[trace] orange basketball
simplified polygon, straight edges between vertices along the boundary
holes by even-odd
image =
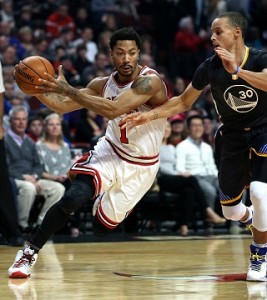
[[[19,63],[14,75],[16,83],[19,87],[24,93],[33,95],[41,92],[42,91],[34,87],[40,85],[39,78],[48,79],[48,76],[44,75],[44,71],[54,77],[55,75],[55,71],[53,66],[48,60],[43,57],[39,56],[31,56],[24,59]]]

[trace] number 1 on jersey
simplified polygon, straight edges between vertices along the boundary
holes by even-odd
[[[122,129],[120,125],[120,134],[121,132],[120,137],[121,144],[122,143],[126,144],[130,143],[128,141],[127,135],[126,128],[124,128]]]

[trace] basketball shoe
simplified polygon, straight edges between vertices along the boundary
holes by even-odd
[[[267,269],[267,259],[266,261],[267,255],[267,247],[261,248],[257,247],[252,244],[250,246],[251,255],[250,253],[249,266],[247,276],[247,281],[267,281],[266,275]]]
[[[38,255],[35,251],[28,246],[23,250],[18,251],[13,264],[12,265],[8,270],[8,274],[10,278],[26,278],[31,275],[31,268],[36,262]]]

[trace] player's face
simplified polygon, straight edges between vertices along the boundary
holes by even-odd
[[[140,51],[137,46],[135,41],[129,40],[124,40],[122,41],[117,41],[117,43],[113,50],[111,50],[111,57],[115,68],[118,72],[120,76],[125,77],[129,77],[134,76],[134,72],[136,69],[138,61],[139,55],[139,51]]]
[[[213,21],[213,22],[211,26],[211,30],[212,34],[211,39],[214,48],[219,47],[221,47],[227,50],[231,50],[236,40],[236,38],[238,31],[240,34],[240,29],[229,25],[228,18],[218,18]]]

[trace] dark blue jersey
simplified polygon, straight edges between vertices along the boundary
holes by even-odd
[[[202,63],[195,72],[192,82],[193,87],[198,90],[202,90],[206,86],[210,84],[212,93],[217,111],[225,127],[236,129],[240,129],[250,127],[257,127],[263,125],[267,125],[267,93],[254,87],[242,79],[237,76],[236,80],[233,79],[231,74],[224,69],[221,59],[216,54]],[[242,68],[249,71],[260,72],[265,68],[267,68],[267,52],[250,48],[248,56]]]

